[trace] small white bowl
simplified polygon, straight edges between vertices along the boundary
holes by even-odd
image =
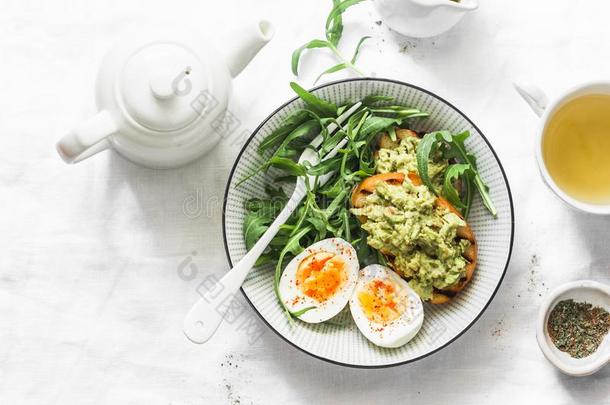
[[[610,312],[610,286],[590,280],[580,280],[561,285],[546,297],[540,308],[537,321],[536,337],[539,345],[546,358],[563,373],[573,376],[585,376],[595,373],[610,362],[610,334],[605,337],[600,346],[592,355],[579,359],[573,358],[568,354],[557,349],[549,337],[547,328],[548,316],[557,303],[563,300],[572,299],[577,302],[586,302],[603,308]]]
[[[383,21],[393,30],[405,36],[416,38],[427,38],[439,35],[449,30],[461,20],[466,13],[474,11],[478,8],[478,0],[460,0],[459,2],[447,0],[375,0],[374,3]]]

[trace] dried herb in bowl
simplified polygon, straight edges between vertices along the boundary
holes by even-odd
[[[576,302],[571,299],[560,301],[552,310],[549,316],[547,324],[547,329],[552,342],[560,350],[567,353],[574,358],[581,358],[589,356],[595,352],[610,329],[610,314],[604,309],[600,307],[593,307],[590,303],[582,302]]]

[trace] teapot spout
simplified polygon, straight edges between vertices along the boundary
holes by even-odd
[[[272,24],[266,20],[259,20],[232,35],[232,45],[229,45],[226,54],[226,61],[232,77],[236,77],[249,63],[260,50],[265,45],[272,39],[275,30]]]

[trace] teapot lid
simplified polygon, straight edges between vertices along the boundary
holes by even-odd
[[[125,109],[131,117],[141,125],[155,131],[162,131],[166,132],[180,130],[195,121],[202,114],[192,104],[197,96],[208,88],[208,72],[205,65],[198,54],[186,44],[170,40],[159,40],[140,45],[128,57],[118,77],[117,86],[118,95]]]

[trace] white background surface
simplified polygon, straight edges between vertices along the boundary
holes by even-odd
[[[241,119],[243,129],[253,129],[268,113],[292,96],[288,87],[290,52],[302,42],[323,34],[323,24],[331,1],[107,1],[101,2],[0,0],[0,213],[0,402],[8,404],[102,404],[320,403],[339,404],[395,401],[430,404],[445,403],[610,403],[610,366],[591,377],[576,379],[561,375],[544,359],[535,342],[534,321],[541,298],[557,284],[584,277],[610,283],[610,218],[591,217],[568,210],[542,186],[533,158],[532,139],[538,120],[511,88],[512,80],[529,80],[553,94],[579,81],[610,76],[610,5],[600,0],[488,1],[447,35],[429,40],[409,40],[380,27],[373,5],[367,2],[347,12],[344,46],[348,54],[361,34],[375,36],[362,50],[359,66],[370,74],[403,80],[432,90],[461,108],[489,138],[507,171],[515,200],[516,230],[512,261],[498,294],[480,320],[456,342],[436,354],[414,364],[383,370],[350,369],[321,362],[291,347],[269,330],[253,344],[235,325],[224,324],[212,341],[202,347],[189,343],[180,332],[183,316],[197,298],[196,286],[207,275],[227,270],[221,231],[221,202],[228,173],[240,146],[233,140],[223,141],[214,153],[183,169],[162,172],[138,167],[108,151],[76,166],[66,166],[55,153],[54,144],[60,135],[94,112],[93,85],[98,62],[128,24],[165,21],[209,32],[221,42],[231,39],[222,33],[257,14],[273,20],[277,27],[276,37],[236,81],[230,110]],[[316,74],[333,62],[323,51],[303,57],[301,84],[309,88]],[[191,255],[198,277],[189,283],[178,277],[177,266]],[[200,206],[188,205],[200,193]],[[248,307],[243,317],[256,316]]]

